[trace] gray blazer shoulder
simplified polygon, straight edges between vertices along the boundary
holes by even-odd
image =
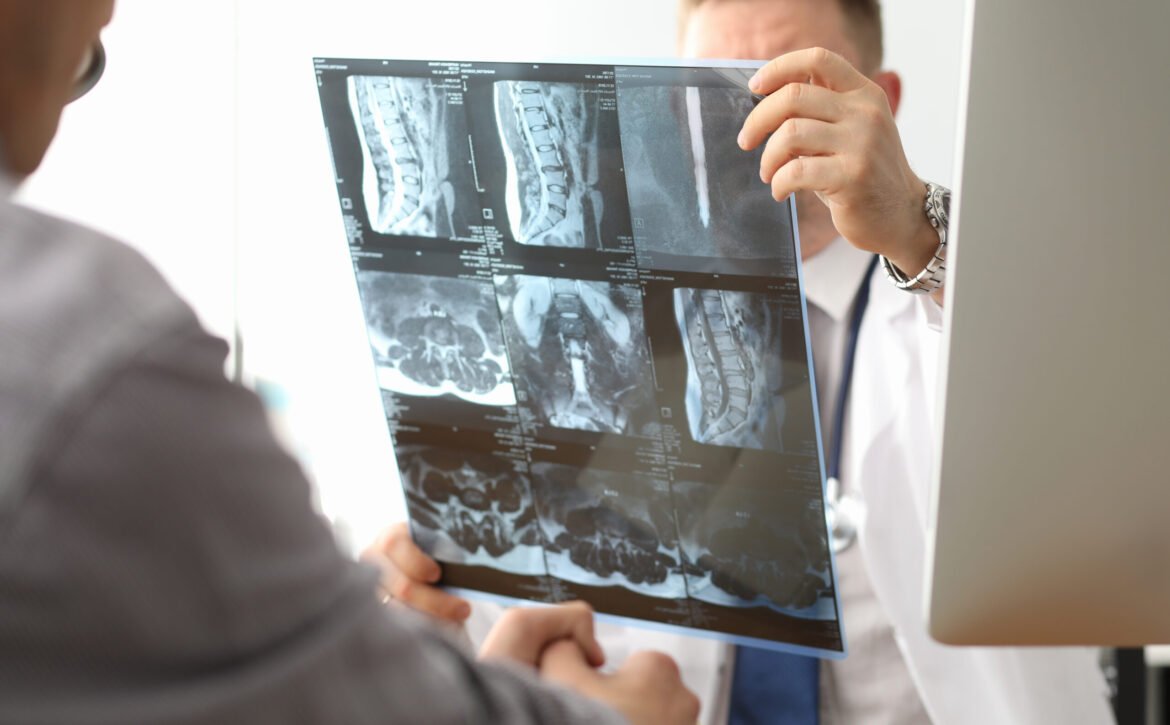
[[[198,325],[195,315],[144,257],[124,244],[76,225],[0,198],[0,523],[22,497],[28,469],[52,432],[60,430],[68,409],[83,406],[112,372],[151,341],[183,325]]]

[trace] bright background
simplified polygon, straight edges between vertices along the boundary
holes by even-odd
[[[597,0],[559,3],[546,0],[447,0],[442,3],[340,0],[316,4],[270,0],[122,0],[104,37],[109,59],[106,74],[94,92],[67,109],[57,140],[42,168],[20,191],[24,201],[103,229],[144,251],[194,306],[208,328],[236,343],[229,373],[242,361],[242,378],[264,392],[282,434],[316,484],[322,509],[335,523],[342,543],[357,547],[387,523],[403,518],[396,470],[379,399],[340,216],[312,69],[313,57],[434,58],[477,60],[606,57],[662,58],[675,56],[676,0]],[[952,181],[964,0],[885,0],[887,66],[903,74],[904,98],[899,121],[908,157],[920,176],[945,183]]]

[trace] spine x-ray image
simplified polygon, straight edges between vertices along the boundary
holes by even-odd
[[[685,503],[679,509],[681,547],[686,565],[688,586],[691,597],[727,606],[743,607],[766,606],[803,618],[830,619],[836,616],[822,502],[814,497],[767,491],[748,491],[695,482],[675,482],[674,494]]]
[[[445,566],[442,585],[458,592],[549,603],[584,598],[601,613],[743,644],[839,658],[845,651],[824,506],[819,428],[798,261],[794,206],[774,199],[758,175],[759,153],[739,150],[735,139],[753,104],[745,83],[750,67],[328,59],[314,61],[343,225],[356,280],[381,400],[416,543]]]
[[[448,393],[473,403],[497,405],[515,404],[515,395],[510,381],[495,297],[491,283],[468,280],[364,270],[358,272],[358,283],[381,388],[410,395],[431,396]]]
[[[448,89],[433,79],[382,76],[353,76],[349,78],[350,103],[359,131],[364,162],[363,192],[371,230],[384,234],[455,238],[466,234],[466,223],[462,218],[474,204],[474,180],[469,177],[466,121],[457,105],[453,111],[448,101]]]
[[[532,477],[537,492],[540,526],[549,544],[547,558],[550,574],[571,581],[600,586],[620,586],[652,596],[670,598],[685,597],[685,588],[669,486],[666,482],[624,473],[542,462],[532,464]]]
[[[484,454],[429,446],[411,445],[398,447],[397,454],[412,524],[412,534],[423,548],[440,561],[482,565],[509,572],[534,575],[545,573],[544,552],[530,485],[526,476],[517,472],[515,462]]]
[[[550,426],[587,431],[648,435],[658,431],[638,289],[606,282],[521,275],[496,276],[497,295],[517,384],[544,423]]]
[[[583,84],[501,81],[494,84],[497,124],[506,161],[506,195],[507,211],[513,238],[521,244],[579,248],[599,248],[603,245],[601,223],[606,203],[599,185],[599,115],[597,95],[587,96]]]
[[[795,274],[794,255],[781,241],[791,234],[790,212],[771,198],[770,188],[759,180],[758,152],[745,152],[736,145],[737,133],[753,107],[750,94],[741,89],[668,86],[651,86],[619,90],[618,98],[623,150],[636,245],[645,251],[696,258],[676,268],[756,274]],[[784,264],[745,264],[743,260],[784,260]]]
[[[781,395],[780,300],[766,295],[734,291],[679,288],[675,290],[675,312],[687,364],[686,410],[691,436],[699,443],[783,451],[780,428],[785,414],[784,400]]]

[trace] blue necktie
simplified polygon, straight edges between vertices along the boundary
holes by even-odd
[[[729,716],[729,725],[818,725],[818,713],[819,659],[764,649],[737,646]]]

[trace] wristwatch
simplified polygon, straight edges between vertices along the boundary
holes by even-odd
[[[948,223],[951,192],[946,188],[932,182],[926,182],[927,189],[924,206],[926,217],[939,236],[939,244],[926,268],[913,277],[908,276],[885,257],[881,255],[881,264],[889,280],[898,288],[912,293],[927,294],[934,292],[943,286],[945,279]]]

